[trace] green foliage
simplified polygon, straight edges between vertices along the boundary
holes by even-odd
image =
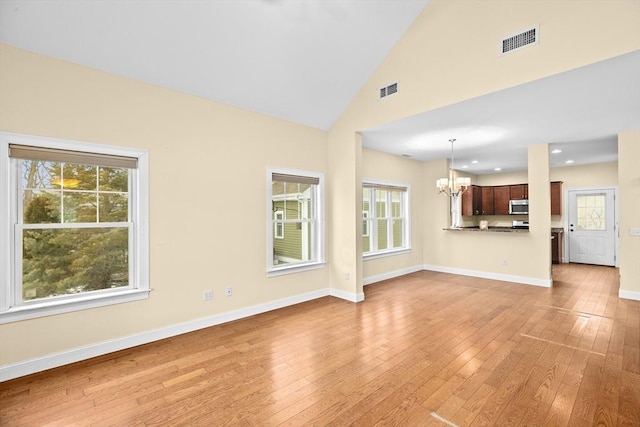
[[[46,224],[75,223],[96,224],[93,228],[32,228],[23,230],[23,299],[28,300],[124,286],[128,286],[129,274],[128,227],[101,227],[99,222],[128,222],[128,171],[124,169],[49,162],[23,161],[24,212],[23,224]]]

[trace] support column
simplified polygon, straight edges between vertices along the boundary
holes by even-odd
[[[629,299],[640,300],[640,246],[640,235],[634,234],[640,231],[640,131],[626,131],[618,134],[618,165],[619,233],[619,262],[620,282],[619,297]]]
[[[528,146],[528,180],[529,208],[529,220],[530,224],[529,235],[531,237],[530,256],[531,261],[534,265],[534,277],[551,283],[551,219],[549,157],[549,148],[547,143]]]
[[[328,206],[327,217],[332,221],[328,225],[327,242],[330,278],[331,295],[355,302],[364,301],[363,282],[361,225],[362,200],[362,146],[360,134],[348,131],[332,130],[328,137],[329,166],[330,170],[327,191]]]

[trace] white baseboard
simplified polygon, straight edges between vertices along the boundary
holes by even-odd
[[[501,274],[487,272],[439,266],[431,265],[424,265],[423,268],[425,270],[441,272],[489,279],[536,286],[545,287],[552,287],[553,282],[551,279],[547,280],[527,277]]]
[[[81,347],[67,351],[52,354],[7,365],[0,366],[0,382],[12,379],[106,354],[182,334],[266,312],[334,294],[334,290],[328,288],[236,310],[211,316],[129,336]],[[358,295],[353,294],[356,300]],[[364,299],[363,293],[360,301]]]
[[[414,266],[390,272],[364,278],[363,283],[364,286],[381,281],[398,277],[408,274],[424,270],[424,268],[421,264],[417,266]]]
[[[339,298],[355,303],[364,301],[364,293],[352,293],[337,289],[331,288],[330,291],[330,295]]]
[[[640,292],[636,291],[619,290],[619,298],[634,300],[640,301]]]

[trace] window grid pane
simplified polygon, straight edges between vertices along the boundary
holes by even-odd
[[[316,207],[315,199],[317,191],[317,185],[304,182],[272,181],[272,208],[275,212],[273,217],[274,237],[272,241],[273,251],[273,266],[313,261],[317,256],[314,248],[316,240],[317,221],[315,217]]]
[[[23,224],[17,237],[21,239],[22,255],[19,260],[21,275],[18,293],[22,302],[83,293],[96,290],[129,287],[129,192],[129,169],[48,161],[17,159],[20,178],[18,183],[21,201],[21,206],[18,224]],[[87,223],[98,225],[100,221],[107,223],[125,223],[124,227],[86,227]],[[47,224],[59,224],[55,229]],[[73,224],[86,224],[80,227]]]
[[[577,229],[582,230],[606,230],[606,224],[605,207],[606,197],[604,194],[594,194],[590,195],[576,195],[577,215]]]
[[[398,186],[381,185],[378,189],[375,184],[363,184],[363,201],[362,250],[364,254],[373,254],[394,249],[401,249],[407,246],[406,238],[407,228],[407,221],[405,217],[407,198],[407,191]],[[376,203],[371,203],[372,199]]]

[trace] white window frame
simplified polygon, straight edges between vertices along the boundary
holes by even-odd
[[[408,184],[370,179],[364,179],[362,191],[370,191],[369,200],[369,211],[362,210],[362,221],[367,221],[367,229],[370,233],[361,237],[370,237],[370,250],[362,254],[364,260],[396,255],[409,252],[411,248],[410,192],[410,187]],[[377,226],[377,220],[382,219],[387,219],[387,239],[388,245],[393,245],[393,222],[396,218],[391,216],[392,205],[391,200],[391,192],[387,193],[385,218],[380,218],[376,217],[376,210],[377,202],[375,196],[375,186],[386,187],[395,187],[404,189],[403,197],[401,208],[403,216],[398,218],[403,218],[403,246],[396,248],[391,247],[381,250],[376,249],[378,245]]]
[[[266,173],[266,198],[267,238],[267,276],[271,277],[321,268],[325,267],[325,223],[324,174],[317,172],[284,168],[268,167]],[[311,260],[294,263],[280,264],[274,264],[274,242],[272,178],[274,174],[279,174],[317,178],[319,182],[315,190],[313,209],[313,218],[311,222],[313,229],[311,235],[316,237],[316,241],[313,242],[311,252]],[[299,222],[299,219],[285,220],[285,224],[288,221]]]
[[[0,132],[0,324],[1,324],[115,304],[146,299],[149,295],[149,186],[149,158],[147,150],[113,146],[4,132]],[[16,250],[21,244],[15,231],[19,206],[17,159],[9,159],[9,144],[13,144],[98,154],[131,157],[137,159],[137,168],[130,173],[130,186],[129,191],[131,214],[130,236],[131,240],[129,287],[89,292],[56,298],[31,301],[16,305],[18,291],[16,277],[22,269],[18,265],[21,261]]]
[[[274,213],[274,221],[276,221],[274,224],[274,238],[280,239],[284,239],[284,211],[277,211],[275,212]],[[280,233],[278,233],[278,228],[280,229]]]
[[[370,237],[370,225],[369,216],[369,212],[370,211],[362,209],[362,213],[363,227],[364,225],[363,232],[363,237]]]

